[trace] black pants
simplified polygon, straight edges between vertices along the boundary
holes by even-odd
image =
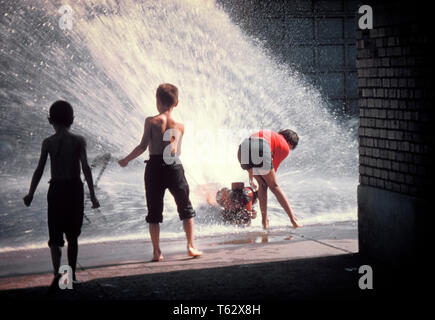
[[[151,155],[146,166],[145,173],[145,187],[148,212],[145,220],[149,223],[159,223],[163,222],[164,195],[167,188],[169,189],[175,200],[180,220],[188,219],[193,217],[196,215],[189,198],[189,187],[184,172],[183,164],[171,164],[169,165],[165,163],[162,156],[155,155]]]
[[[83,221],[84,209],[84,197],[83,182],[79,179],[73,180],[51,180],[47,196],[48,208],[48,212],[49,246],[55,245],[63,247],[64,243],[63,233],[66,235],[67,240],[77,238],[80,234]]]

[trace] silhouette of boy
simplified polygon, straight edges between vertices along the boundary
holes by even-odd
[[[59,272],[62,250],[64,243],[63,233],[65,234],[68,244],[67,254],[69,265],[73,272],[73,281],[77,281],[75,273],[78,251],[78,238],[81,232],[84,210],[84,195],[83,184],[80,178],[80,163],[89,189],[93,208],[98,208],[100,205],[95,195],[91,170],[87,159],[85,138],[70,132],[69,129],[74,119],[73,109],[67,101],[57,101],[50,106],[48,122],[54,127],[55,134],[45,139],[42,144],[40,159],[31,181],[29,192],[23,199],[26,206],[30,206],[36,189],[42,176],[48,155],[50,156],[51,170],[51,177],[49,189],[47,194],[49,239],[48,245],[50,248],[55,280],[60,277]]]
[[[146,220],[149,224],[149,231],[153,246],[153,261],[164,261],[159,245],[159,235],[160,229],[159,225],[163,220],[163,202],[165,190],[168,188],[175,200],[180,218],[183,222],[183,226],[186,234],[188,255],[194,257],[199,256],[203,253],[195,248],[193,242],[193,218],[195,214],[189,199],[189,187],[185,177],[183,167],[178,157],[181,152],[181,140],[184,133],[184,125],[174,120],[171,113],[178,103],[178,88],[171,84],[162,84],[157,88],[156,97],[156,104],[159,114],[153,117],[146,118],[142,140],[125,158],[118,161],[121,167],[127,166],[129,162],[143,153],[149,147],[150,158],[145,168],[145,184],[148,213]]]

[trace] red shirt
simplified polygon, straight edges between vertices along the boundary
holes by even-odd
[[[271,149],[273,161],[273,166],[276,171],[283,160],[287,157],[290,152],[290,147],[285,139],[282,135],[277,133],[270,130],[262,130],[258,132],[251,135],[251,136],[258,137],[265,139],[269,144]]]

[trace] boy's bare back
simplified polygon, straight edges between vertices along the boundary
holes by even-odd
[[[83,137],[73,134],[67,130],[62,130],[44,140],[43,145],[43,150],[45,148],[50,156],[51,164],[51,178],[57,180],[70,180],[80,178],[80,159],[85,151],[86,145],[85,139]]]
[[[165,113],[162,113],[156,116],[147,118],[145,123],[149,125],[149,149],[150,155],[162,155],[166,147],[172,142],[171,154],[181,154],[181,143],[182,137],[184,133],[184,126],[182,123],[176,122],[172,116]]]
[[[56,133],[43,141],[39,160],[32,179],[28,194],[23,199],[26,206],[30,206],[35,191],[43,174],[45,166],[48,156],[50,156],[51,168],[51,180],[80,180],[80,170],[81,168],[88,186],[92,203],[92,208],[98,208],[100,205],[95,195],[91,170],[87,160],[86,147],[86,142],[84,138],[69,131],[74,119],[74,114],[72,106],[66,101],[59,100],[52,104],[50,108],[50,113],[49,122],[53,127]]]

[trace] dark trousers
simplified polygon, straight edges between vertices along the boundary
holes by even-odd
[[[159,223],[163,222],[164,197],[166,189],[169,189],[175,200],[180,220],[188,219],[193,217],[196,215],[189,198],[189,186],[185,177],[184,170],[182,164],[166,164],[162,156],[151,155],[145,169],[145,187],[148,212],[145,220],[149,223]]]

